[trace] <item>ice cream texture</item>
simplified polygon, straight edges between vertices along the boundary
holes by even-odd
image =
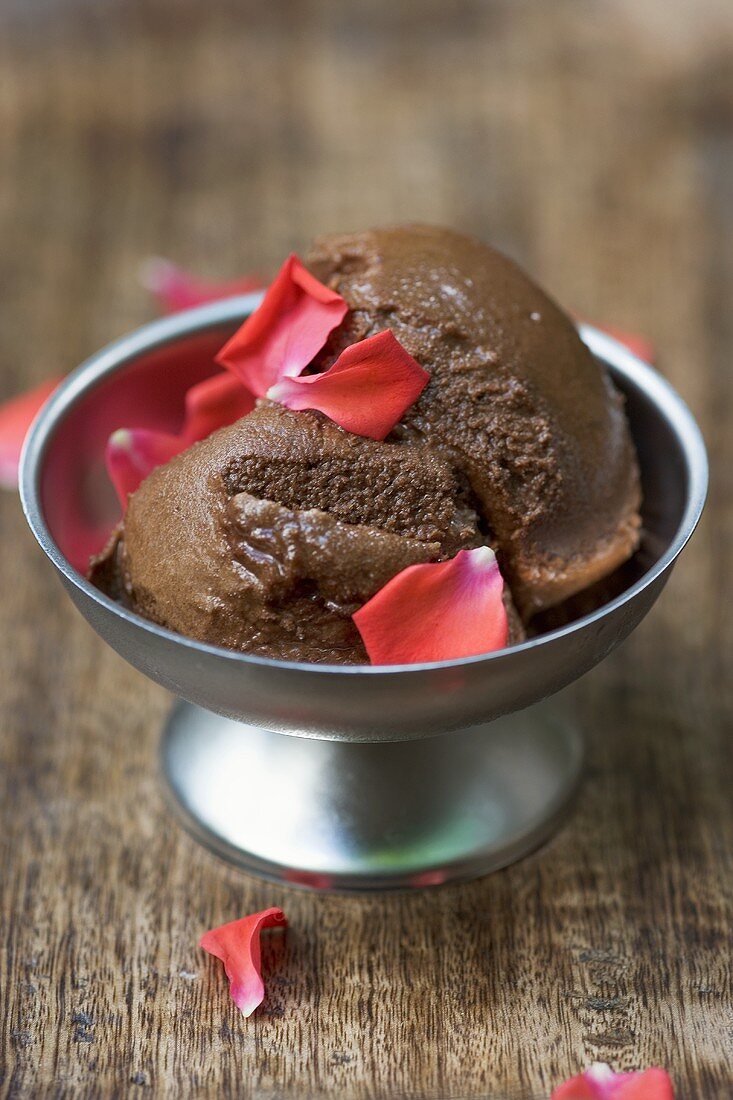
[[[521,640],[535,613],[555,606],[611,573],[632,555],[639,541],[640,483],[637,463],[620,393],[580,339],[572,322],[514,263],[486,245],[450,230],[410,225],[317,239],[304,261],[316,278],[345,299],[350,309],[307,370],[326,371],[345,348],[387,329],[430,376],[426,387],[383,442],[351,434],[317,411],[292,411],[265,399],[251,413],[156,468],[132,495],[124,519],[103,553],[91,562],[90,577],[100,588],[152,621],[192,638],[262,656],[314,662],[365,663],[368,655],[351,616],[398,573],[415,564],[449,560],[461,550],[488,544],[495,549],[504,579],[510,643]]]

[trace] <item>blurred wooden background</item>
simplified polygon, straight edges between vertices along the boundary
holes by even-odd
[[[584,316],[643,333],[656,343],[661,365],[703,424],[714,464],[712,494],[705,520],[655,611],[624,647],[578,686],[572,702],[589,735],[589,775],[571,822],[543,852],[481,882],[435,893],[359,900],[309,896],[251,880],[206,853],[182,832],[164,803],[156,772],[157,737],[170,700],[103,645],[74,611],[27,532],[14,496],[0,498],[0,1094],[7,1097],[155,1096],[544,1098],[556,1082],[598,1058],[620,1067],[668,1065],[684,1100],[728,1099],[733,1094],[731,669],[733,254],[733,12],[729,0],[402,0],[245,3],[239,0],[0,0],[0,397],[64,369],[153,314],[136,274],[144,256],[161,253],[212,277],[270,270],[314,233],[417,218],[466,228],[511,252],[565,304]],[[245,1023],[228,1000],[221,970],[195,948],[203,929],[269,904],[282,904],[292,921],[284,945],[266,948],[269,996],[260,1014]]]

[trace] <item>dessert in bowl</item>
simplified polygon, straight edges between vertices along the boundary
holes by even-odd
[[[522,640],[535,614],[586,589],[628,560],[639,544],[640,477],[621,396],[562,311],[511,262],[489,247],[454,232],[425,227],[404,227],[324,239],[313,246],[299,272],[290,260],[277,281],[284,291],[262,306],[219,355],[260,403],[248,414],[154,470],[131,496],[124,523],[90,573],[99,586],[151,620],[198,640],[275,658],[368,664],[369,657],[355,613],[397,574],[415,564],[451,560],[462,550],[492,546],[505,581],[510,643]],[[314,382],[327,381],[348,354],[364,357],[363,380],[324,416]],[[307,342],[298,366],[310,374],[288,384],[303,401],[288,409],[265,396],[278,390],[298,339]],[[415,384],[398,406],[381,413],[396,348],[404,349],[395,369],[412,370]],[[472,655],[490,647],[479,638],[475,650],[435,649],[442,658]],[[399,662],[401,621],[394,621],[393,657]],[[312,309],[311,330],[297,311]],[[385,351],[371,350],[387,336]],[[281,351],[282,333],[291,346]]]
[[[529,849],[552,829],[577,780],[581,756],[579,734],[540,709],[500,719],[560,689],[595,664],[628,634],[651,606],[699,516],[707,485],[704,447],[687,410],[663,379],[606,336],[574,326],[515,266],[486,247],[446,231],[411,228],[330,238],[315,245],[303,269],[346,308],[297,373],[271,379],[254,410],[153,469],[130,498],[124,520],[100,557],[101,542],[120,515],[103,466],[107,440],[120,427],[178,434],[188,391],[216,373],[216,359],[250,371],[264,359],[258,297],[217,303],[147,327],[101,353],[71,376],[42,413],[25,450],[21,488],[30,524],[86,617],[129,661],[193,704],[174,713],[165,740],[166,772],[200,837],[249,868],[292,881],[346,888],[422,884],[483,872]],[[429,658],[461,633],[433,625],[426,660],[392,643],[414,612],[409,584],[390,606],[390,586],[416,569],[444,569],[469,554],[503,576],[504,634],[489,631],[491,646]],[[370,350],[386,331],[398,346],[397,359],[420,389],[385,420],[380,400],[392,382],[387,372],[376,392],[357,388],[319,406],[317,381],[346,361],[385,362]],[[390,664],[367,663],[379,650],[359,614],[379,599]],[[459,610],[472,646],[482,637],[465,599]],[[448,607],[432,590],[428,609]],[[92,584],[83,574],[93,554]]]

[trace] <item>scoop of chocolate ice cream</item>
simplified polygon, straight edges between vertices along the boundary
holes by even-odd
[[[307,262],[316,276],[344,296],[350,311],[310,369],[326,369],[344,347],[388,328],[431,376],[425,390],[384,443],[351,435],[317,412],[291,412],[269,402],[155,470],[130,499],[125,520],[104,552],[92,562],[90,574],[99,587],[154,622],[201,641],[265,656],[308,661],[364,662],[367,656],[351,614],[408,565],[451,558],[460,550],[488,543],[495,548],[504,577],[511,643],[523,639],[523,622],[594,585],[630,557],[638,542],[639,475],[621,398],[564,313],[510,261],[481,243],[451,231],[422,227],[403,227],[321,239],[311,250]]]
[[[345,298],[351,309],[320,361],[325,364],[344,346],[388,328],[431,376],[430,383],[406,414],[394,437],[424,442],[446,454],[463,471],[477,499],[483,522],[500,548],[501,565],[524,618],[561,601],[604,577],[629,557],[638,544],[640,491],[638,469],[621,399],[605,371],[582,343],[571,320],[511,261],[479,241],[445,229],[409,226],[321,238],[311,249],[306,261],[315,275]]]
[[[483,543],[463,478],[444,458],[420,446],[377,442],[347,434],[319,414],[290,411],[264,402],[253,413],[154,470],[130,499],[124,525],[90,568],[93,581],[148,619],[201,641],[265,656],[308,661],[367,662],[367,655],[350,615],[408,565],[451,558],[459,549]],[[513,641],[523,634],[507,595]]]

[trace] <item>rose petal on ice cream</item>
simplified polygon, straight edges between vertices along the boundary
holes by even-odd
[[[252,275],[221,282],[201,280],[168,260],[158,257],[153,257],[142,263],[140,271],[140,281],[154,295],[165,312],[172,313],[198,306],[205,303],[256,291],[263,286],[263,282],[259,277]]]
[[[450,660],[487,653],[505,647],[508,631],[507,617],[502,598],[503,582],[493,550],[486,546],[462,551],[449,561],[414,565],[400,572],[352,616],[373,665],[383,665]]]
[[[181,437],[146,429],[119,429],[110,435],[105,452],[106,467],[123,509],[126,509],[128,496],[133,493],[153,469],[169,461],[187,445]]]
[[[654,1068],[639,1072],[615,1073],[604,1063],[596,1063],[588,1070],[561,1085],[553,1091],[551,1100],[674,1100],[673,1086],[669,1075],[662,1069]]]
[[[5,402],[0,405],[0,488],[18,489],[18,472],[21,450],[28,430],[38,411],[60,382],[61,378],[55,378],[44,382],[28,391]]]
[[[323,373],[284,379],[269,389],[267,397],[294,410],[314,409],[323,413],[340,426],[351,433],[377,440],[383,440],[418,397],[429,381],[429,375],[400,344],[391,331],[387,330],[347,347],[332,366]]]
[[[287,921],[282,910],[278,908],[270,908],[228,923],[206,933],[200,940],[200,947],[221,960],[230,983],[231,997],[244,1016],[248,1017],[261,1003],[264,998],[264,985],[261,974],[261,959],[260,932],[266,928],[287,926]]]
[[[230,424],[253,410],[256,401],[253,394],[247,390],[238,377],[225,370],[193,386],[187,392],[185,402],[186,408],[184,428],[182,434],[185,446],[205,438],[219,428]]]
[[[191,387],[186,393],[184,424],[179,434],[161,432],[151,429],[119,429],[110,436],[105,453],[107,469],[124,510],[129,496],[152,471],[193,444],[207,437],[217,429],[231,424],[253,410],[255,399],[238,378],[226,372],[222,372]]]
[[[270,387],[283,378],[297,376],[323,347],[329,335],[342,321],[348,310],[346,300],[315,279],[294,254],[286,260],[259,307],[244,323],[218,354],[217,361],[237,375],[247,388],[258,397],[264,396]]]

